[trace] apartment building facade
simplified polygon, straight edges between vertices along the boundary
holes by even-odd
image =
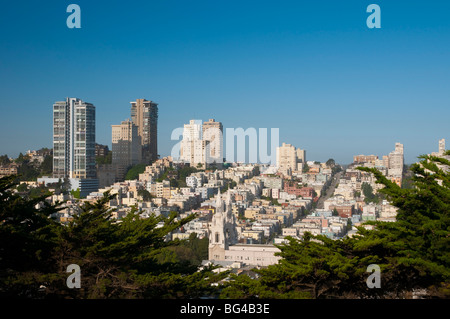
[[[85,102],[77,98],[68,98],[64,101],[55,102],[53,106],[53,177],[58,178],[71,178],[92,179],[96,179],[95,152],[95,105]]]
[[[157,142],[158,134],[158,103],[144,99],[138,99],[135,101],[130,102],[131,106],[131,120],[138,128],[138,134],[141,138],[142,154],[142,159],[146,164],[156,160],[158,157],[158,140]]]

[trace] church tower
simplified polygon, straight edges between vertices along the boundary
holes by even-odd
[[[225,260],[225,251],[228,250],[229,245],[236,244],[238,240],[237,237],[236,222],[235,217],[231,210],[231,204],[229,196],[227,206],[221,198],[220,191],[216,196],[216,210],[212,218],[212,220],[209,226],[209,260]]]

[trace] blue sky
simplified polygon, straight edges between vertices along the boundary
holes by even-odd
[[[159,102],[159,154],[168,156],[176,141],[170,141],[171,131],[192,119],[207,120],[212,117],[231,128],[280,128],[280,140],[307,150],[307,159],[323,161],[332,158],[341,163],[351,163],[354,154],[385,155],[394,149],[395,142],[404,143],[406,163],[413,163],[420,154],[437,151],[439,138],[445,138],[450,143],[449,125],[450,113],[450,1],[299,1],[196,0],[188,1],[89,1],[85,0],[27,1],[1,3],[0,19],[0,153],[14,156],[29,149],[52,146],[52,104],[68,96],[80,98],[97,106],[97,143],[111,145],[111,125],[130,117],[130,102],[140,97]],[[81,7],[81,29],[68,29],[66,8],[73,2]],[[368,29],[366,8],[373,2],[381,7],[381,29]]]

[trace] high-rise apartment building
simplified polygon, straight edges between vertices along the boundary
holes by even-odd
[[[221,122],[217,122],[213,119],[209,119],[209,121],[203,123],[202,132],[203,140],[207,143],[205,144],[206,152],[206,163],[223,163],[223,126]]]
[[[137,99],[136,101],[131,102],[131,116],[132,122],[138,127],[138,134],[141,138],[142,152],[142,160],[147,163],[156,160],[158,155],[157,138],[158,107],[158,104],[144,99]]]
[[[279,148],[278,146],[276,155],[277,159],[277,165],[279,172],[285,175],[291,175],[295,171],[299,171],[299,163],[306,163],[306,152],[307,151],[295,148],[293,145],[284,143]]]
[[[395,143],[395,150],[390,153],[389,156],[389,166],[388,175],[391,176],[397,177],[401,177],[403,173],[404,159],[404,149],[403,144],[399,143]]]
[[[183,134],[183,138],[180,144],[180,160],[181,160],[195,167],[199,166],[206,167],[210,165],[223,163],[223,126],[221,122],[217,122],[213,119],[209,119],[209,121],[202,124],[201,120],[190,120],[189,124],[184,124]]]
[[[138,128],[131,120],[121,121],[121,124],[117,125],[112,125],[112,164],[117,165],[123,166],[125,169],[129,166],[137,164],[142,161],[142,156],[141,137],[138,133]]]
[[[397,142],[395,145],[395,151],[400,152],[398,153],[404,154],[404,148],[403,144]]]
[[[202,122],[199,120],[190,120],[189,124],[185,124],[184,126],[183,133],[183,140],[201,140],[202,138],[202,131],[203,133],[202,126]]]
[[[296,151],[297,153],[297,163],[306,163],[306,150],[303,150],[299,148],[298,147]]]
[[[290,169],[291,171],[295,171],[297,168],[297,154],[296,149],[293,145],[284,143],[283,142],[282,146],[277,148],[277,165],[280,170],[286,170]]]
[[[44,183],[51,182],[56,182],[60,179],[69,179],[72,190],[79,189],[81,196],[85,196],[91,192],[98,190],[98,181],[96,172],[95,151],[95,108],[93,104],[85,102],[77,98],[66,98],[66,100],[55,102],[53,106],[53,179],[46,177],[42,178]]]
[[[385,168],[389,168],[389,156],[387,155],[383,155],[382,159],[383,165]]]
[[[95,152],[95,108],[93,104],[84,102],[77,98],[68,98],[64,101],[56,102],[53,106],[53,177],[58,178],[96,179]]]
[[[184,125],[183,134],[183,138],[180,145],[180,159],[186,163],[188,163],[192,166],[196,166],[199,164],[203,165],[205,162],[206,153],[205,150],[205,142],[202,138],[202,126],[201,121],[197,120],[190,120],[190,123]]]

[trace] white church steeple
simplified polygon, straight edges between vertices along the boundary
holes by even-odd
[[[225,250],[227,250],[229,246],[238,242],[237,235],[235,216],[231,213],[231,205],[226,205],[222,199],[219,191],[216,196],[216,202],[215,204],[216,208],[209,227],[209,259],[214,260],[223,260],[225,255]]]

